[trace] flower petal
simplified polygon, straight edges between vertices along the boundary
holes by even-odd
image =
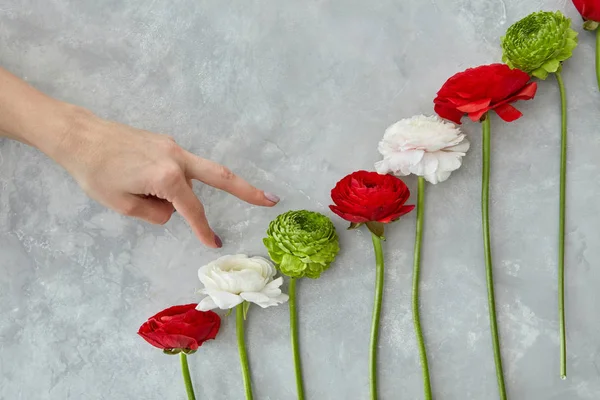
[[[430,182],[435,184],[443,182],[449,178],[451,174],[451,172],[449,171],[439,170],[436,172],[436,176],[434,180],[432,177],[429,181]]]
[[[402,206],[398,212],[380,220],[377,222],[388,223],[393,222],[402,216],[412,211],[417,206],[413,205],[409,205],[407,206]]]
[[[464,115],[465,114],[454,108],[448,107],[442,106],[444,105],[435,104],[434,109],[437,114],[441,117],[448,120],[453,122],[459,125],[461,124],[461,120]]]
[[[445,150],[447,151],[465,153],[469,150],[470,146],[470,142],[465,138],[462,142],[454,146],[446,148]]]
[[[242,292],[244,293],[240,293],[240,297],[246,301],[257,304],[258,305],[264,308],[265,308],[264,305],[269,303],[270,301],[270,297],[262,293],[256,292]]]
[[[513,101],[516,100],[529,100],[534,98],[537,91],[537,82],[532,82],[527,85],[513,97]]]
[[[342,218],[350,222],[358,223],[369,222],[368,218],[363,217],[349,214],[342,212],[339,208],[339,207],[332,205],[329,206],[330,210]]]
[[[480,111],[480,110],[488,108],[491,102],[491,98],[486,98],[482,99],[478,99],[467,104],[462,106],[457,107],[457,110],[461,111],[465,113],[472,113]]]
[[[486,108],[476,112],[468,114],[468,116],[471,120],[475,122],[479,122],[485,113],[489,111],[490,108]]]
[[[223,309],[230,309],[242,303],[243,299],[239,295],[223,291],[216,291],[209,293],[209,295],[218,308]]]
[[[386,174],[392,172],[389,165],[388,161],[384,159],[385,160],[381,160],[375,163],[375,170],[380,174]]]
[[[207,296],[197,305],[196,309],[200,311],[208,311],[219,307],[217,305],[210,296]]]
[[[413,169],[413,173],[419,175],[423,175],[435,173],[439,165],[438,158],[435,153],[425,153],[423,157],[422,162],[417,165]]]
[[[521,117],[523,114],[510,104],[505,104],[493,109],[498,115],[501,119],[507,122],[511,122]]]
[[[438,158],[438,166],[437,171],[444,171],[451,172],[459,169],[462,163],[462,159],[463,153],[453,152],[437,152],[436,154]]]

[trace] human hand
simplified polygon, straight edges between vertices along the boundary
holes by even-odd
[[[234,174],[226,167],[196,156],[180,148],[172,138],[100,119],[84,109],[54,99],[40,92],[0,67],[0,137],[7,137],[36,147],[62,165],[75,179],[88,195],[104,205],[125,215],[137,217],[152,223],[163,224],[169,220],[175,209],[186,219],[199,239],[208,247],[222,247],[221,240],[209,226],[202,203],[194,194],[191,183],[194,179],[226,191],[251,204],[268,207],[277,204],[279,198],[256,188]]]
[[[155,224],[163,224],[167,222],[175,210],[185,218],[200,241],[209,247],[222,247],[222,241],[209,225],[203,205],[192,190],[192,179],[225,191],[251,204],[268,207],[276,205],[280,198],[254,187],[224,166],[192,154],[181,148],[171,137],[142,130],[118,123],[103,120],[87,112],[79,110],[60,140],[60,144],[54,146],[49,155],[69,172],[88,195],[102,204],[124,215],[136,217]]]

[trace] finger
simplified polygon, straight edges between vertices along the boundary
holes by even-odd
[[[276,195],[262,191],[253,186],[224,166],[209,160],[203,159],[187,152],[186,165],[186,170],[192,178],[214,187],[225,191],[251,204],[270,207],[278,203],[279,199]]]
[[[121,210],[123,214],[141,219],[151,223],[163,225],[171,218],[174,209],[172,204],[167,201],[161,199],[150,197],[145,198],[133,195],[130,195],[124,203],[123,209]]]
[[[219,248],[223,246],[221,240],[210,227],[206,217],[204,207],[187,183],[182,181],[182,184],[178,185],[172,201],[174,206],[177,211],[190,225],[193,231],[200,241],[207,246],[213,248]]]
[[[187,179],[186,177],[186,183],[187,183],[189,187],[193,189],[193,184],[191,179]],[[175,209],[173,209],[173,213],[175,213],[178,211]]]
[[[172,203],[165,199],[162,199],[158,197],[151,195],[136,195],[144,199],[150,199],[164,203],[168,205],[171,213],[172,214],[176,213],[176,211]]]

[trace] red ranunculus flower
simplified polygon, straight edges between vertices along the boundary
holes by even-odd
[[[404,205],[410,195],[410,191],[403,181],[393,175],[381,175],[375,172],[361,171],[356,171],[340,180],[331,191],[331,196],[335,205],[331,205],[330,209],[340,217],[352,223],[378,222],[387,223],[397,220],[398,218],[414,209],[415,205]]]
[[[512,69],[504,64],[491,64],[468,69],[453,76],[442,86],[434,100],[435,112],[441,117],[459,124],[464,114],[468,115],[471,120],[478,122],[487,111],[494,110],[504,121],[511,122],[521,117],[522,113],[510,104],[518,100],[529,100],[534,97],[537,89],[537,84],[533,82],[528,83],[530,79],[529,74],[517,69]]]
[[[573,0],[573,3],[577,9],[584,19],[593,21],[600,22],[600,1],[596,0]]]
[[[221,320],[217,314],[211,311],[204,312],[196,310],[197,304],[189,304],[175,306],[165,309],[152,317],[140,327],[138,334],[149,343],[154,346],[164,350],[186,351],[194,351],[206,341],[215,338],[220,328]]]

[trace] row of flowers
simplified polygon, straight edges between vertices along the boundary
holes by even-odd
[[[384,259],[382,245],[385,227],[416,208],[406,204],[411,192],[399,176],[418,175],[412,295],[413,322],[420,355],[425,399],[433,398],[425,342],[419,315],[419,281],[424,220],[425,183],[435,184],[445,181],[460,167],[469,147],[469,141],[459,127],[464,116],[482,125],[482,189],[481,200],[483,241],[491,335],[500,399],[507,399],[496,318],[489,218],[489,187],[491,143],[491,111],[508,123],[523,116],[513,105],[516,101],[533,99],[538,88],[532,77],[543,79],[554,73],[560,90],[562,115],[560,165],[558,276],[561,377],[566,378],[566,334],[564,310],[564,254],[567,132],[565,90],[561,74],[563,62],[570,57],[577,44],[577,34],[571,27],[571,21],[559,12],[536,12],[513,24],[501,40],[504,64],[491,64],[468,69],[453,76],[442,86],[434,100],[436,116],[420,115],[401,120],[388,128],[378,146],[383,159],[375,164],[375,172],[357,171],[341,179],[331,191],[331,211],[350,223],[349,230],[365,226],[371,233],[375,256],[376,272],[370,344],[369,371],[371,399],[377,399],[377,351],[384,281]],[[286,212],[271,222],[263,242],[271,259],[241,255],[224,256],[200,268],[197,275],[204,286],[200,293],[206,296],[199,303],[172,307],[153,316],[140,328],[139,333],[146,341],[168,354],[180,354],[188,398],[195,399],[186,357],[196,351],[205,341],[216,338],[222,320],[212,309],[235,310],[238,345],[246,398],[253,398],[249,365],[245,347],[244,325],[251,303],[265,308],[289,301],[291,346],[296,375],[298,399],[304,399],[304,386],[299,347],[296,284],[298,278],[319,278],[330,266],[339,251],[338,235],[330,219],[320,213],[304,210]],[[600,28],[600,6],[598,1],[573,0],[586,21],[585,28],[598,31],[598,53],[597,74],[600,88]],[[289,278],[289,296],[281,291],[282,277],[275,278],[278,270]]]

